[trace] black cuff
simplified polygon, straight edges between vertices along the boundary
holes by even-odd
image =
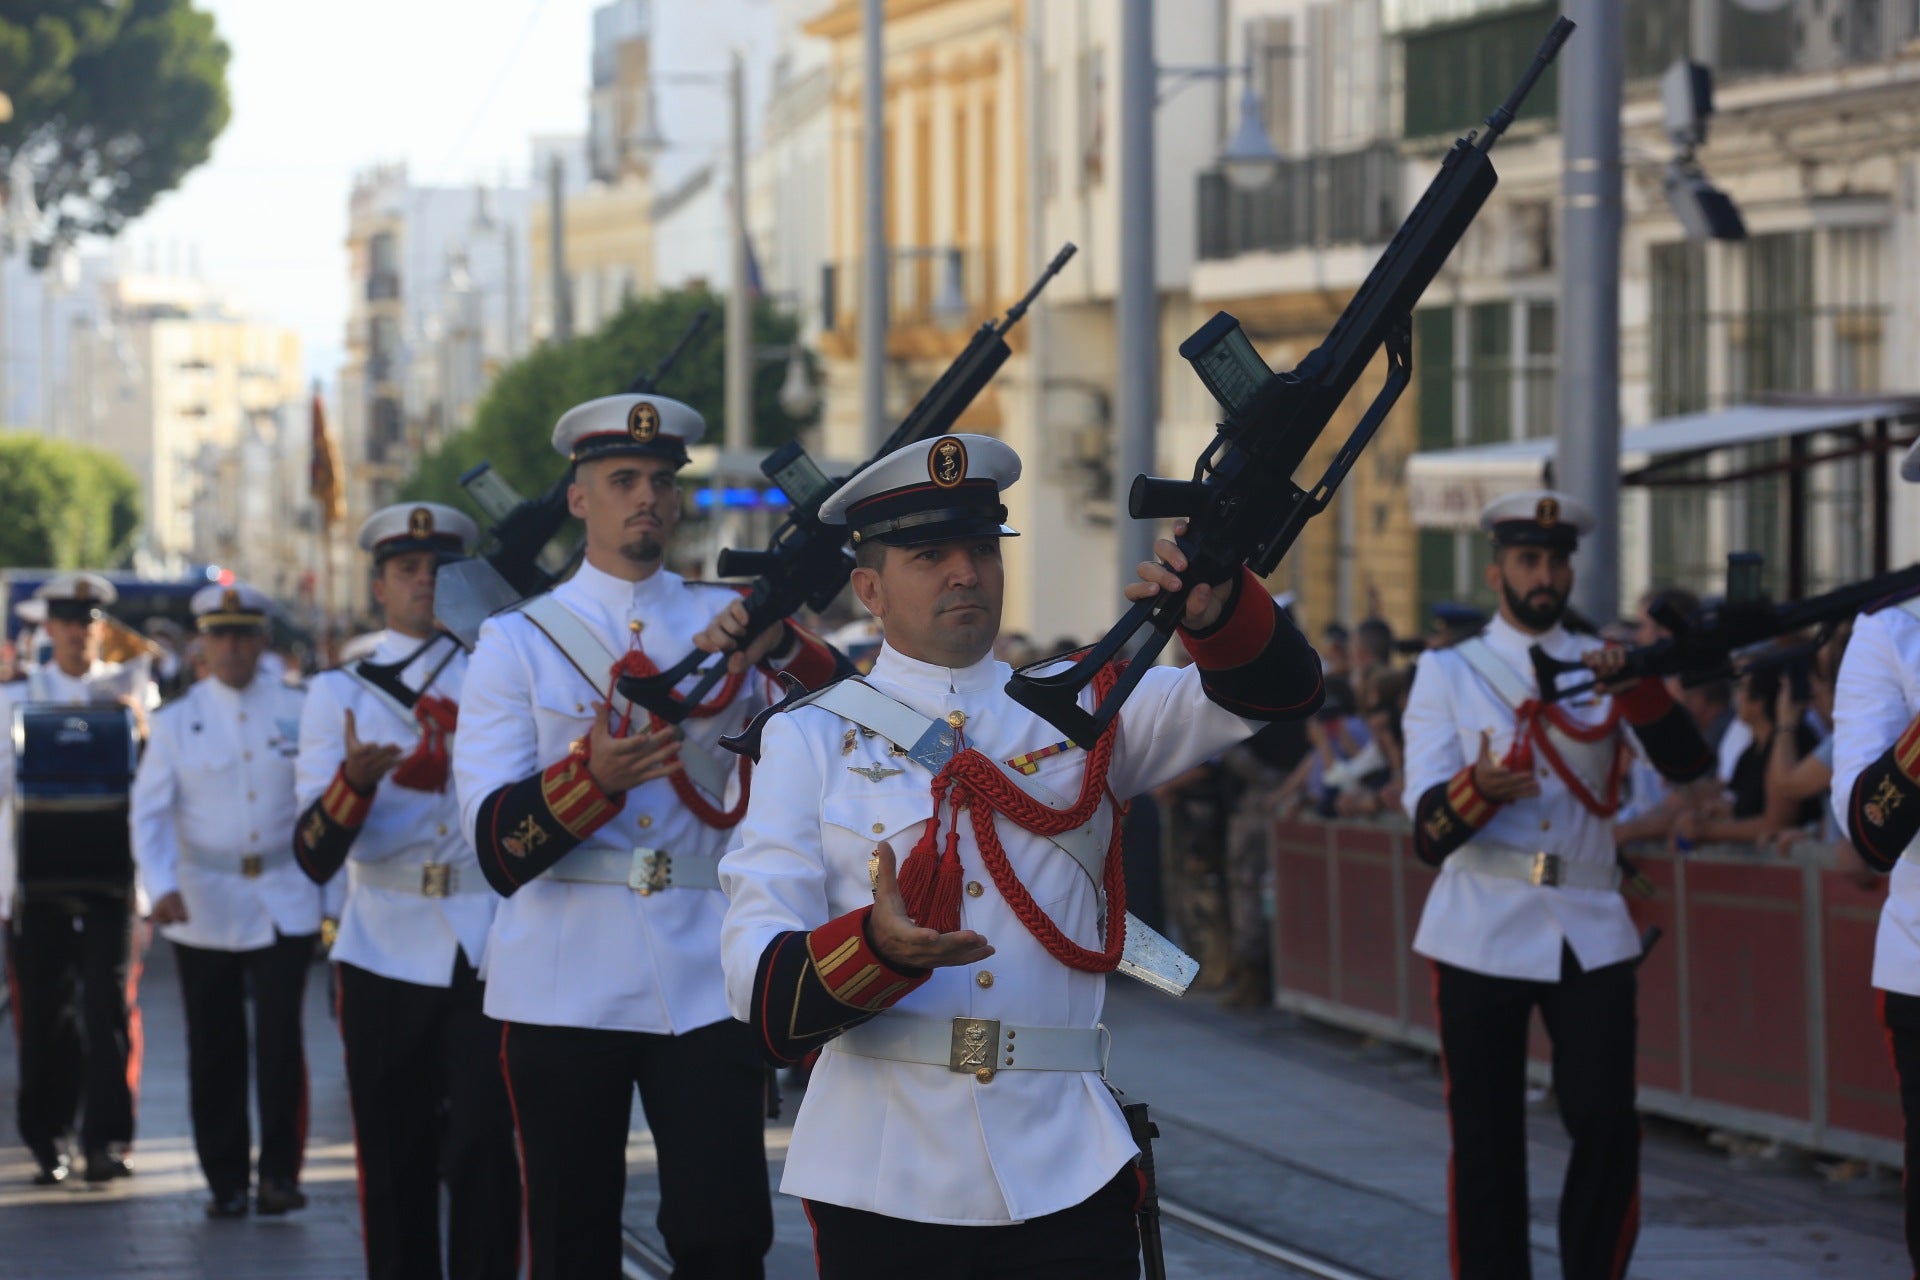
[[[343,865],[358,834],[358,828],[344,826],[330,817],[324,806],[324,799],[316,799],[301,815],[296,823],[292,846],[296,862],[304,874],[316,885],[325,886]]]
[[[1854,847],[1875,870],[1890,872],[1909,843],[1920,833],[1920,786],[1899,769],[1894,758],[1895,749],[1890,749],[1859,774],[1849,798],[1847,832]]]

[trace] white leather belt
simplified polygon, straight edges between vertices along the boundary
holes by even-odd
[[[431,862],[419,863],[397,856],[375,860],[349,859],[351,884],[437,899],[489,893],[491,888],[477,871],[447,863]]]
[[[664,850],[640,847],[627,851],[597,847],[578,848],[553,864],[545,875],[562,882],[623,885],[645,896],[668,889],[720,889],[717,858],[677,857]]]
[[[1002,1070],[1033,1070],[1105,1073],[1110,1034],[1103,1024],[1093,1029],[1015,1026],[984,1018],[956,1018],[948,1020],[889,1013],[848,1030],[832,1042],[832,1047],[855,1056],[942,1067],[957,1073],[971,1074],[984,1084]]]
[[[248,879],[257,879],[267,870],[292,861],[291,848],[285,848],[241,855],[200,850],[188,845],[181,845],[180,852],[182,859],[203,868],[237,874]]]
[[[1468,871],[1543,887],[1569,887],[1617,892],[1622,881],[1618,864],[1571,860],[1561,855],[1479,843],[1471,843],[1455,851],[1446,861]]]

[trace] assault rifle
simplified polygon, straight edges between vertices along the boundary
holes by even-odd
[[[789,513],[763,551],[728,549],[719,554],[716,573],[723,578],[754,576],[745,598],[748,637],[756,636],[806,606],[817,612],[826,609],[846,585],[854,564],[846,525],[823,525],[818,516],[820,506],[850,478],[829,477],[796,440],[774,451],[761,464],[761,471],[789,498]],[[948,433],[1011,353],[1005,336],[1074,254],[1077,246],[1067,242],[1031,287],[1001,318],[983,323],[967,346],[857,473],[899,448]],[[671,723],[680,723],[726,673],[726,657],[694,649],[673,666],[650,677],[623,676],[616,684],[620,694]],[[676,695],[674,686],[698,672],[699,680],[685,695]]]
[[[436,575],[436,611],[441,624],[471,650],[476,642],[481,623],[493,613],[551,588],[564,565],[543,563],[543,552],[568,519],[567,492],[574,475],[570,465],[539,498],[526,499],[484,461],[461,476],[459,483],[490,521],[491,548],[482,556],[443,566]],[[639,372],[626,389],[631,394],[651,394],[703,330],[713,312],[702,307],[654,370]]]
[[[1759,582],[1764,560],[1758,552],[1735,552],[1728,556],[1728,591],[1723,601],[1705,606],[1686,617],[1665,600],[1652,607],[1649,616],[1671,634],[1666,638],[1628,650],[1618,679],[1677,677],[1688,687],[1729,678],[1795,656],[1770,649],[1748,656],[1743,651],[1811,629],[1816,637],[1798,656],[1806,657],[1826,641],[1840,625],[1876,603],[1920,590],[1920,563],[1800,601],[1776,604],[1768,600]],[[1552,703],[1592,691],[1596,683],[1592,678],[1559,688],[1560,675],[1586,669],[1584,664],[1555,659],[1536,645],[1530,651],[1541,699]]]
[[[1128,506],[1134,520],[1189,519],[1180,545],[1190,564],[1181,589],[1138,602],[1080,661],[1058,674],[1037,674],[1058,659],[1036,663],[1013,675],[1006,692],[1087,749],[1096,742],[1180,622],[1193,587],[1230,578],[1244,563],[1263,576],[1272,572],[1312,517],[1321,512],[1410,380],[1412,310],[1498,181],[1489,153],[1573,29],[1573,22],[1557,18],[1514,92],[1488,119],[1483,130],[1456,141],[1431,183],[1324,341],[1291,372],[1277,375],[1266,365],[1231,314],[1218,313],[1179,348],[1227,414],[1187,481],[1139,476],[1132,483]],[[1383,344],[1389,357],[1386,382],[1318,482],[1304,490],[1291,478]],[[1142,628],[1152,630],[1118,681],[1090,715],[1078,705],[1078,695]]]

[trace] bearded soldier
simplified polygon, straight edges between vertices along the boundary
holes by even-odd
[[[866,467],[822,506],[821,520],[849,525],[858,558],[852,586],[886,633],[870,676],[841,682],[766,723],[757,791],[721,871],[730,898],[724,952],[732,1011],[751,1023],[770,1059],[787,1063],[821,1049],[793,1134],[781,1190],[805,1199],[823,1277],[1130,1277],[1138,1274],[1136,1149],[1104,1075],[1104,977],[1119,964],[1127,930],[1117,825],[1119,803],[1249,736],[1262,720],[1309,716],[1322,699],[1318,659],[1250,571],[1191,592],[1181,635],[1196,665],[1148,671],[1112,729],[1085,752],[1004,692],[1012,669],[992,657],[1003,601],[1004,491],[1021,472],[1015,451],[992,437],[959,434],[903,448]],[[1178,589],[1186,559],[1164,539],[1129,596]]]
[[[1574,1144],[1559,1216],[1562,1265],[1568,1280],[1618,1280],[1632,1252],[1638,1225],[1639,1124],[1635,1110],[1635,967],[1641,944],[1622,897],[1611,825],[1631,729],[1653,764],[1670,780],[1690,779],[1712,767],[1711,752],[1659,679],[1644,679],[1568,701],[1541,701],[1529,650],[1537,645],[1553,658],[1581,663],[1602,678],[1619,670],[1623,652],[1563,626],[1578,537],[1594,527],[1594,516],[1575,498],[1533,491],[1500,498],[1481,513],[1495,551],[1486,579],[1501,609],[1481,634],[1421,656],[1405,717],[1406,807],[1414,822],[1417,856],[1441,869],[1425,905],[1413,948],[1433,961],[1453,1148],[1449,1182],[1456,1276],[1510,1280],[1530,1276],[1524,1104],[1527,1025],[1537,1004],[1552,1042],[1555,1097]]]
[[[509,1106],[499,1064],[501,1025],[484,1014],[480,969],[498,897],[485,880],[461,828],[450,773],[466,657],[455,640],[435,627],[435,573],[441,563],[469,554],[478,532],[471,519],[450,507],[427,503],[386,507],[367,518],[358,541],[373,558],[373,591],[388,624],[369,657],[314,679],[302,719],[297,791],[303,807],[293,847],[301,867],[316,884],[327,884],[346,866],[350,889],[331,957],[338,967],[338,1019],[346,1054],[368,1272],[376,1280],[441,1276],[440,1183],[448,1183],[447,1272],[454,1277],[513,1277],[519,1268],[520,1187]]]
[[[717,953],[724,905],[716,869],[727,833],[745,811],[749,771],[716,743],[766,704],[765,680],[747,670],[748,659],[817,684],[835,669],[830,650],[792,626],[777,627],[742,655],[718,691],[676,728],[629,704],[613,687],[620,676],[643,677],[675,664],[737,594],[732,588],[688,582],[662,565],[682,510],[676,475],[705,424],[690,406],[659,396],[619,395],[586,402],[558,420],[552,444],[575,468],[568,509],[585,524],[585,561],[569,581],[485,623],[461,693],[461,746],[454,762],[463,822],[485,875],[503,897],[488,943],[485,1012],[505,1023],[501,1051],[522,1148],[532,1276],[587,1280],[621,1276],[621,1219],[632,1096],[638,1086],[662,1169],[659,1225],[678,1272],[713,1277],[759,1277],[773,1235],[764,1151],[764,1076],[749,1032],[729,1017]]]

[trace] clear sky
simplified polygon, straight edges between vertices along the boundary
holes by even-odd
[[[301,334],[309,374],[331,380],[342,358],[347,304],[347,202],[354,173],[379,162],[406,161],[413,181],[432,185],[525,180],[531,136],[585,133],[593,0],[332,0],[312,5],[280,0],[197,0],[214,14],[233,55],[228,69],[233,116],[208,162],[157,203],[124,237],[130,266],[188,264],[196,255],[203,275],[232,294],[257,318],[293,327]]]

